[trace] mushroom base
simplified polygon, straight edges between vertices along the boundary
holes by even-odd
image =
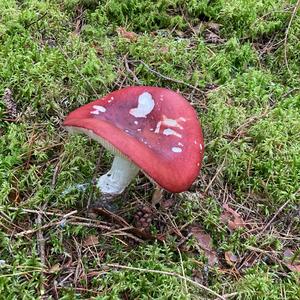
[[[122,193],[127,186],[129,185],[133,178],[138,174],[139,168],[135,164],[124,158],[119,156],[115,156],[112,165],[111,169],[105,174],[100,177],[98,181],[97,186],[103,194],[117,195]]]

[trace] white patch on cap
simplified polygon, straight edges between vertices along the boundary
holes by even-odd
[[[199,144],[200,150],[202,150],[203,149],[202,144]]]
[[[177,144],[180,146],[185,146],[180,142]]]
[[[200,165],[200,163],[197,163],[198,168]]]
[[[140,128],[138,128],[137,131],[139,132],[143,129]]]
[[[99,115],[99,111],[97,110],[93,111],[90,112],[90,113],[95,115]]]
[[[182,152],[182,148],[178,147],[172,147],[172,152],[177,153],[178,153]]]
[[[101,112],[106,112],[106,108],[102,106],[96,105],[94,105],[93,108],[98,111]]]
[[[154,131],[154,128],[150,128],[150,131]]]
[[[159,121],[156,126],[156,128],[154,132],[157,133],[159,133],[162,122],[163,121]]]
[[[195,139],[194,144],[197,144],[197,141]]]
[[[184,117],[180,117],[179,120],[182,120],[180,121],[186,122],[186,119]]]
[[[182,138],[182,135],[173,130],[173,129],[168,128],[163,130],[163,134],[168,136],[171,135],[178,136],[176,137]]]
[[[184,128],[176,121],[178,120],[172,119],[167,118],[163,120],[163,124],[167,126],[176,127],[182,129]]]
[[[182,130],[183,128],[177,121],[176,119],[172,119],[168,118],[167,117],[163,115],[163,120],[159,121],[156,126],[155,133],[159,133],[162,125],[170,127],[174,127],[178,128]],[[181,117],[181,118],[177,119],[180,120],[185,119]]]
[[[151,94],[147,92],[145,92],[141,94],[138,99],[138,105],[136,108],[130,109],[129,113],[135,117],[138,118],[146,118],[146,117],[153,109],[155,105],[155,103],[153,99]]]
[[[134,124],[138,125],[138,121],[134,121]]]

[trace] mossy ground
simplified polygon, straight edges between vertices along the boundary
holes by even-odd
[[[108,267],[113,264],[178,273],[188,277],[231,299],[300,299],[299,273],[291,272],[283,262],[284,249],[292,249],[299,254],[300,144],[300,16],[295,9],[298,1],[266,0],[185,0],[105,0],[101,1],[87,0],[20,1],[2,0],[0,4],[0,95],[9,87],[18,113],[17,119],[12,117],[4,100],[0,101],[0,299],[7,299],[59,299],[200,299],[217,297],[174,276]],[[68,136],[60,124],[68,112],[111,91],[138,83],[144,85],[153,85],[179,90],[192,104],[199,114],[204,132],[206,149],[202,171],[189,193],[167,196],[176,201],[172,208],[165,210],[158,208],[155,212],[151,231],[163,233],[162,242],[133,243],[131,239],[87,226],[93,221],[74,218],[63,226],[55,224],[66,213],[77,210],[76,217],[85,217],[84,210],[87,202],[96,198],[92,187],[85,192],[73,191],[68,194],[62,193],[72,185],[90,182],[109,167],[112,157],[102,150],[99,157],[99,145],[82,136]],[[125,204],[119,214],[130,222],[138,205],[150,203],[152,186],[141,174],[120,199]],[[207,259],[191,237],[184,249],[178,250],[179,241],[185,236],[187,224],[196,224],[211,236],[220,263],[212,268],[207,263]],[[222,206],[225,202],[238,211],[248,227],[231,232],[222,224],[220,218]],[[232,251],[240,260],[233,266],[223,261],[225,251]],[[48,224],[43,230],[21,235],[19,233]],[[41,236],[44,240],[45,267],[41,261]],[[120,27],[137,34],[132,38],[126,38]],[[40,222],[37,214],[40,210],[56,214],[42,214]],[[97,243],[89,243],[88,238],[97,236]],[[244,262],[256,257],[247,267]]]

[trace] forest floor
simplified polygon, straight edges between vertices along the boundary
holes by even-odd
[[[1,0],[0,5],[0,276],[0,299],[293,299],[300,299],[300,205],[300,26],[299,1],[265,0],[202,0],[143,0],[75,0],[27,1]],[[113,157],[95,142],[82,135],[69,135],[62,126],[65,116],[74,109],[117,89],[133,85],[149,85],[169,88],[180,92],[193,106],[199,115],[205,140],[205,152],[201,173],[188,192],[165,195],[161,203],[153,208],[150,203],[154,187],[141,173],[118,199],[119,211],[112,213],[100,209],[92,215],[87,213],[87,204],[97,200],[98,194],[93,183],[96,178],[108,170]],[[84,183],[86,189],[74,189]]]

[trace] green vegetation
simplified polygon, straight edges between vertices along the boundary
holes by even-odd
[[[171,274],[153,273],[144,269],[181,274],[221,295],[230,295],[225,299],[300,299],[300,276],[286,261],[285,249],[292,249],[295,254],[293,260],[298,267],[300,219],[300,14],[295,8],[299,1],[263,0],[122,0],[71,0],[27,1],[1,0],[0,5],[0,96],[9,88],[12,92],[10,103],[18,111],[15,117],[4,96],[0,101],[0,299],[39,299],[43,293],[50,299],[163,299],[216,299],[215,295],[190,282]],[[178,195],[167,195],[176,203],[168,210],[161,207],[154,210],[151,232],[162,236],[159,240],[140,243],[128,236],[119,236],[91,225],[85,213],[86,203],[98,197],[92,185],[93,179],[108,168],[112,157],[103,150],[99,162],[99,145],[83,136],[68,136],[60,124],[68,112],[115,89],[138,83],[144,85],[154,85],[178,90],[195,106],[201,120],[205,138],[206,150],[201,174],[189,192]],[[138,205],[151,202],[152,185],[141,175],[119,199],[123,206],[119,214],[131,224]],[[189,234],[191,226],[198,226],[211,236],[213,249],[217,251],[218,264],[212,266],[197,239]],[[222,206],[225,202],[238,213],[247,225],[231,231],[222,222]],[[70,186],[89,183],[87,191],[72,190],[64,193]],[[70,218],[62,224],[62,216],[77,209],[76,216],[87,219]],[[232,263],[223,256],[231,250],[238,259]],[[111,264],[143,269],[139,270],[116,268]],[[38,218],[40,209],[49,213]],[[41,235],[45,240],[44,251],[40,239]],[[97,237],[93,244],[88,240],[92,237]],[[132,34],[127,39],[124,30]]]

